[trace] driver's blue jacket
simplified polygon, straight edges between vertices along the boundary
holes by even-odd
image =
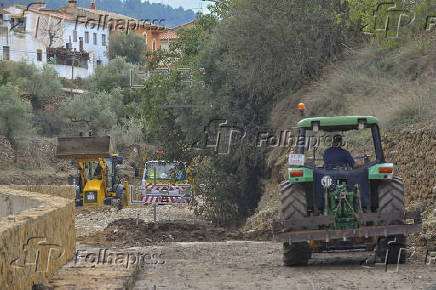
[[[352,167],[353,167],[354,163],[354,160],[350,153],[346,150],[341,148],[342,147],[331,147],[324,151],[324,166],[327,167],[331,167],[335,166],[346,165]]]

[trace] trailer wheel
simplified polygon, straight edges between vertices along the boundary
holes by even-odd
[[[284,265],[287,266],[303,266],[308,264],[308,260],[310,259],[311,255],[311,250],[307,242],[303,242],[291,243],[285,242],[283,245],[283,257]]]
[[[403,222],[402,217],[404,213],[405,209],[404,204],[404,187],[402,179],[398,178],[393,178],[392,180],[388,180],[384,181],[378,186],[377,191],[378,191],[379,207],[378,211],[382,214],[400,217],[402,219],[392,220],[390,224],[402,224]]]
[[[384,263],[386,259],[386,255],[388,247],[388,243],[395,240],[395,243],[391,244],[389,252],[387,259],[387,264],[397,264],[398,260],[398,257],[400,258],[399,261],[400,264],[404,264],[406,261],[406,251],[404,250],[401,251],[401,256],[399,256],[400,252],[400,249],[406,247],[406,237],[403,235],[397,235],[393,236],[390,236],[386,238],[384,237],[379,238],[377,244],[375,251],[376,259],[381,262]]]
[[[297,218],[297,219],[305,217],[307,214],[307,206],[306,195],[305,190],[303,186],[299,184],[291,183],[289,181],[285,181],[281,183],[281,212],[283,220],[287,220]]]

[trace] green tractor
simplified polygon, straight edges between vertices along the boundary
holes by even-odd
[[[284,265],[289,266],[306,265],[314,252],[327,252],[361,250],[375,251],[376,260],[388,263],[405,262],[405,251],[400,249],[406,246],[405,235],[421,231],[420,213],[405,211],[403,181],[393,176],[394,164],[385,162],[377,118],[369,116],[345,116],[343,117],[327,117],[307,118],[298,122],[297,154],[289,154],[288,179],[281,184],[281,208],[282,220],[274,223],[273,228],[276,239],[283,242]],[[326,152],[332,145],[339,148],[332,151],[346,150],[352,161],[335,164],[326,163],[331,152]],[[334,143],[339,140],[341,144]]]

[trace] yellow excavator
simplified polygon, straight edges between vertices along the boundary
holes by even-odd
[[[58,138],[58,143],[56,153],[56,158],[74,160],[78,170],[78,177],[76,197],[76,206],[94,206],[109,205],[114,206],[120,209],[128,205],[129,193],[129,186],[128,182],[122,182],[119,175],[119,167],[123,162],[123,158],[115,154],[111,154],[111,147],[110,136],[98,136],[81,137],[68,137]]]

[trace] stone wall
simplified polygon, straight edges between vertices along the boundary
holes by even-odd
[[[436,186],[436,131],[432,129],[424,129],[414,130],[410,129],[398,132],[391,132],[387,133],[382,136],[383,147],[385,155],[385,159],[389,162],[394,163],[394,175],[403,178],[405,185],[405,196],[407,202],[418,200],[432,202],[436,201],[436,189],[432,189]]]
[[[0,217],[8,216],[9,215],[13,215],[22,211],[32,208],[37,207],[42,204],[38,201],[24,196],[21,196],[5,194],[0,193]]]
[[[65,198],[74,200],[75,198],[76,193],[76,189],[74,186],[70,185],[60,185],[56,186],[50,185],[9,185],[7,186],[13,189],[14,189],[40,193],[51,195],[58,196]]]
[[[38,193],[14,189],[6,186],[0,186],[0,194],[16,197],[18,199],[30,199],[37,202],[36,207],[28,208],[14,214],[0,218],[0,289],[31,289],[33,285],[41,283],[48,279],[53,273],[74,256],[76,240],[74,202],[73,200],[56,196],[55,192],[64,190],[64,187],[40,187],[43,191],[52,193],[52,195]]]

